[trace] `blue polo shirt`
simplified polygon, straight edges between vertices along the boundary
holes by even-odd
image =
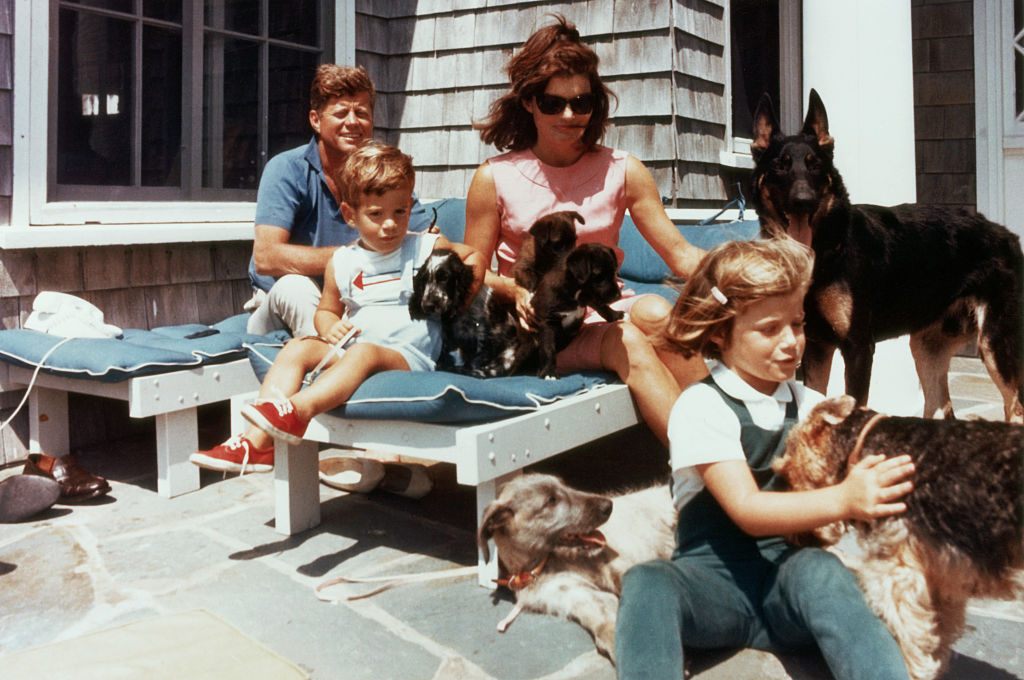
[[[346,223],[342,216],[339,205],[328,187],[325,178],[315,135],[307,145],[282,152],[271,158],[264,169],[258,188],[255,223],[280,227],[290,232],[288,243],[316,247],[341,246],[353,242],[358,236],[357,230]],[[431,218],[415,196],[409,226],[410,231],[421,231],[429,227]],[[275,281],[274,277],[258,274],[252,257],[249,266],[249,279],[254,286],[268,291]],[[322,277],[317,277],[318,284],[322,286]]]

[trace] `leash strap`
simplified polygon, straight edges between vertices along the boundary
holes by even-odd
[[[847,469],[857,464],[861,459],[860,455],[867,436],[874,427],[882,420],[887,417],[884,413],[876,413],[864,426],[860,432],[853,448],[847,460]]]
[[[320,594],[323,589],[343,583],[362,584],[381,584],[375,588],[363,593],[348,596],[344,599],[351,601],[369,597],[399,585],[466,576],[477,572],[478,566],[453,568],[430,572],[425,572],[399,575],[372,577],[347,577],[343,576],[328,580],[315,587],[318,599],[335,603],[337,599],[324,596]]]

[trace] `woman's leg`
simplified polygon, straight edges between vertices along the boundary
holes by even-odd
[[[794,551],[783,557],[773,583],[767,588],[763,605],[765,619],[774,640],[782,646],[795,647],[816,643],[837,680],[907,680],[908,672],[897,642],[881,620],[870,610],[858,585],[855,575],[833,555],[819,549],[808,548]]]
[[[651,341],[659,357],[674,376],[681,390],[709,375],[702,357],[697,356],[686,358],[680,353],[662,345],[660,341],[667,326],[672,306],[666,299],[658,295],[640,295],[630,310],[629,320],[641,330]]]
[[[654,561],[634,566],[624,576],[616,627],[615,658],[618,677],[631,680],[660,678],[678,680],[683,677],[684,659],[683,644],[693,648],[745,647],[758,635],[761,625],[749,601],[723,570],[697,561],[683,558],[672,561]]]
[[[600,362],[602,367],[615,373],[628,386],[647,425],[663,444],[668,445],[667,428],[670,411],[681,392],[679,384],[670,370],[661,360],[647,336],[633,324],[620,322],[612,325],[604,334],[600,347]]]

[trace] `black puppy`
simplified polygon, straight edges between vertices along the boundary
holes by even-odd
[[[509,374],[522,367],[528,367],[535,354],[535,344],[529,332],[519,326],[514,304],[500,300],[484,285],[467,308],[467,297],[473,278],[473,270],[449,249],[439,248],[432,253],[413,277],[413,291],[409,301],[409,315],[413,320],[433,319],[439,322],[442,330],[442,349],[437,364],[437,369],[481,377],[496,377]]]
[[[475,353],[475,334],[465,327],[472,314],[466,309],[467,298],[473,282],[473,269],[467,265],[450,249],[438,248],[432,252],[413,276],[413,291],[408,303],[410,317],[414,320],[422,320],[432,318],[441,324],[443,345],[436,367],[440,370],[453,370],[455,366],[453,351],[462,352],[465,345],[465,353]]]
[[[925,397],[925,415],[953,417],[947,377],[951,356],[974,339],[987,370],[1003,396],[1006,420],[1024,423],[1024,362],[1022,358],[1022,288],[1024,261],[1018,236],[977,214],[943,207],[908,204],[891,207],[852,204],[833,162],[834,143],[820,96],[812,89],[804,128],[793,137],[781,134],[769,96],[763,95],[754,116],[752,195],[762,226],[762,236],[774,237],[789,234],[811,244],[816,256],[811,285],[805,301],[807,345],[803,361],[808,385],[824,392],[835,347],[839,347],[846,365],[846,391],[862,404],[867,400],[875,342],[908,333]]]
[[[545,378],[555,378],[555,355],[573,339],[581,328],[588,306],[594,308],[607,322],[623,319],[623,312],[610,309],[609,305],[622,296],[616,276],[618,259],[610,247],[594,243],[586,243],[575,247],[560,266],[555,267],[540,280],[532,299],[538,333],[537,340],[539,366],[538,375]]]
[[[515,262],[511,270],[511,274],[517,284],[529,291],[534,291],[541,278],[564,259],[575,246],[577,237],[575,222],[586,223],[579,213],[572,211],[562,211],[549,214],[537,219],[530,228],[528,234],[521,246]]]

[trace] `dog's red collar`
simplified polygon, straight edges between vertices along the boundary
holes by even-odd
[[[864,426],[859,434],[854,447],[849,455],[847,463],[847,470],[858,463],[860,459],[860,455],[864,445],[867,436],[874,427],[883,419],[887,417],[884,413],[876,413]]]
[[[533,581],[541,572],[546,565],[549,556],[545,556],[539,564],[531,570],[517,573],[505,579],[493,579],[497,585],[504,586],[513,591],[517,591],[525,588],[530,585]]]

